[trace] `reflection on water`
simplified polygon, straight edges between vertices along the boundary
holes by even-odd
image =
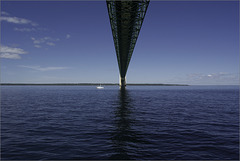
[[[204,87],[187,86],[185,87],[128,87],[127,90],[120,90],[115,87],[109,87],[104,90],[97,90],[93,87],[71,86],[6,86],[1,88],[1,159],[6,160],[80,160],[115,159],[122,160],[126,159],[131,160],[172,160],[176,159],[181,160],[239,160],[239,88],[213,87],[214,86]]]
[[[119,100],[118,104],[115,110],[115,117],[114,121],[115,129],[113,132],[112,140],[115,153],[109,158],[112,159],[132,159],[135,157],[132,155],[136,154],[136,151],[131,153],[131,149],[135,149],[137,144],[140,140],[139,135],[138,137],[137,131],[132,128],[136,121],[134,118],[134,108],[131,101],[131,98],[127,90],[128,89],[120,89],[119,92],[119,97],[118,95]]]

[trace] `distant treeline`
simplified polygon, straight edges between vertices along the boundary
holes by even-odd
[[[26,85],[31,86],[29,85],[33,86],[35,85],[38,86],[42,85],[53,86],[96,86],[100,85],[100,84],[100,83],[4,83],[0,83],[0,85],[12,86],[17,85]],[[187,86],[189,85],[183,84],[159,84],[143,83],[130,83],[126,85],[131,86]],[[102,85],[106,85],[115,86],[120,85],[117,83],[101,83],[101,84]]]

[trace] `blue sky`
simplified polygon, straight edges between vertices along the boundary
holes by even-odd
[[[44,1],[40,2],[28,1],[23,2],[11,1],[1,1],[1,82],[6,83],[82,83],[86,82],[95,83],[117,83],[119,80],[119,74],[116,56],[107,9],[106,2],[102,1],[95,2],[77,1]],[[173,1],[151,1],[139,35],[127,73],[127,83],[177,83],[195,85],[234,85],[239,84],[239,1],[204,1],[200,2],[188,1],[181,2]]]

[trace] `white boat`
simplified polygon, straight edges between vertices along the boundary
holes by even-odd
[[[95,87],[98,89],[103,89],[105,88],[101,86],[101,83],[100,86]]]

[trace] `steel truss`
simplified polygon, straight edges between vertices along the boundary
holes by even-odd
[[[120,75],[122,79],[125,79],[127,71],[133,52],[139,33],[146,13],[149,3],[150,0],[124,0],[120,1],[114,0],[107,0],[107,5],[112,31],[115,47],[118,62]]]

